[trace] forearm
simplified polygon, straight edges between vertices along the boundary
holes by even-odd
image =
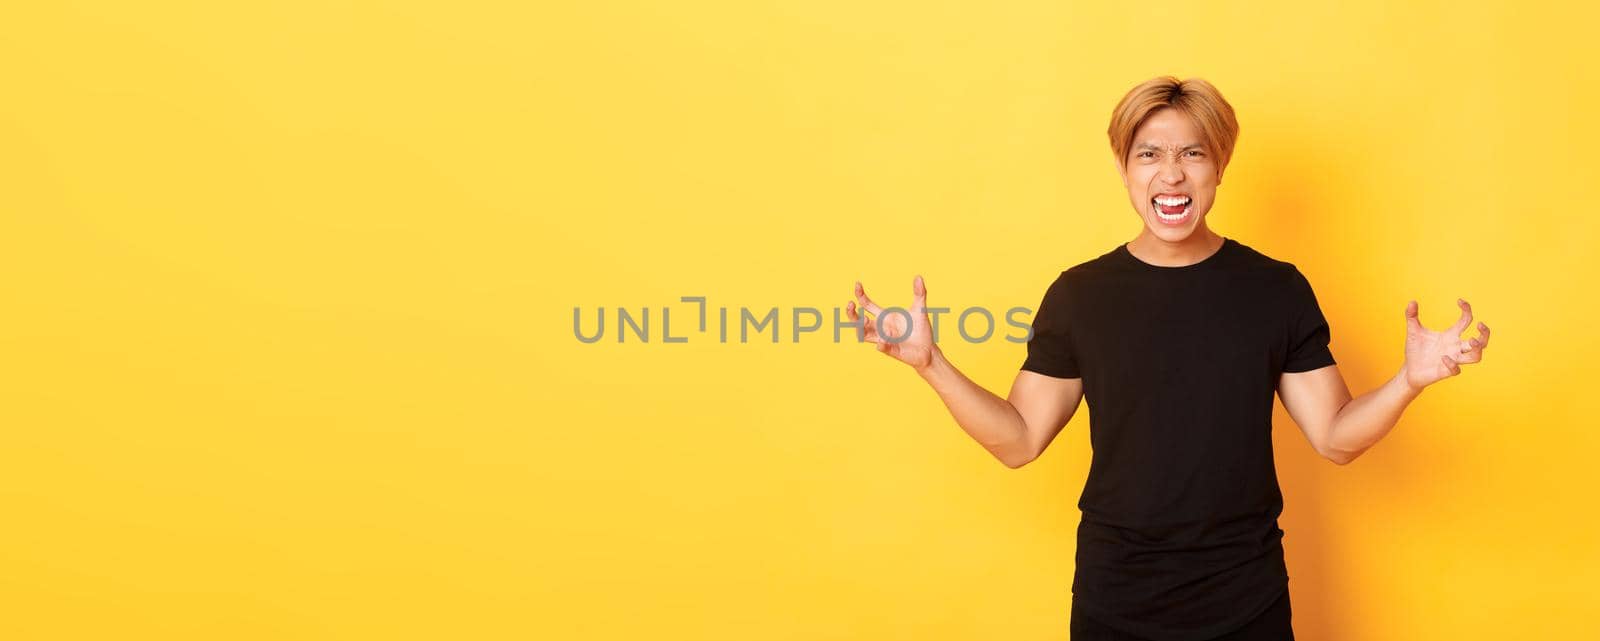
[[[1027,463],[1032,456],[1026,437],[1026,425],[1022,416],[1010,402],[987,390],[969,379],[944,357],[941,350],[935,347],[930,364],[916,370],[923,379],[928,382],[944,403],[960,427],[994,456],[1010,467],[1017,467]]]
[[[1347,463],[1378,442],[1395,426],[1406,407],[1420,394],[1421,390],[1407,384],[1403,369],[1382,385],[1346,403],[1339,410],[1330,425],[1326,445],[1326,456],[1341,464]]]

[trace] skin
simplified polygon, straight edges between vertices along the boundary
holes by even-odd
[[[864,338],[882,353],[910,366],[934,389],[961,428],[1003,464],[1016,469],[1036,459],[1074,415],[1083,397],[1082,378],[1055,378],[1020,369],[1005,399],[974,383],[950,362],[932,339],[925,284],[919,275],[913,279],[909,329],[904,314],[882,315],[882,308],[870,299],[859,281],[845,310],[850,320],[861,321],[862,308],[872,316],[863,321]],[[1395,425],[1406,407],[1429,385],[1460,374],[1462,365],[1480,363],[1491,332],[1486,324],[1478,323],[1479,337],[1463,340],[1460,335],[1473,323],[1470,304],[1458,298],[1461,315],[1454,324],[1442,330],[1429,330],[1419,323],[1417,302],[1409,301],[1405,309],[1404,361],[1397,373],[1380,386],[1353,398],[1337,364],[1305,372],[1280,374],[1278,397],[1315,452],[1339,465],[1348,464],[1382,439]],[[1117,161],[1119,174],[1144,228],[1126,246],[1137,259],[1159,266],[1184,266],[1202,261],[1220,248],[1224,239],[1206,226],[1205,217],[1213,204],[1222,173],[1200,130],[1186,116],[1173,109],[1163,109],[1149,116],[1136,132],[1127,157]],[[1152,196],[1177,192],[1191,197],[1191,217],[1176,227],[1158,221]],[[896,344],[885,337],[908,336]]]
[[[1199,130],[1187,116],[1171,108],[1160,110],[1148,117],[1136,133],[1127,157],[1116,163],[1118,171],[1133,207],[1143,222],[1143,229],[1127,246],[1129,251],[1145,262],[1161,266],[1181,266],[1199,262],[1221,248],[1224,239],[1207,227],[1205,217],[1215,200],[1216,188],[1221,184],[1221,173]],[[1181,225],[1175,226],[1160,222],[1153,200],[1154,196],[1180,194],[1191,198],[1189,218]]]

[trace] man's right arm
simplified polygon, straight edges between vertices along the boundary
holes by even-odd
[[[1010,468],[1018,468],[1037,458],[1073,416],[1083,396],[1082,378],[1058,378],[1020,369],[1007,398],[1003,399],[967,378],[934,347],[928,365],[915,369],[938,394],[960,427],[995,457]]]

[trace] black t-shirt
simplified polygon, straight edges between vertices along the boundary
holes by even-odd
[[[1293,264],[1273,259],[1228,237],[1219,250],[1196,264],[1174,267],[1151,265],[1130,254],[1125,245],[1066,270],[1048,287],[1034,320],[1023,369],[1058,378],[1082,378],[1090,418],[1091,468],[1078,504],[1082,511],[1072,591],[1083,612],[1107,625],[1159,641],[1188,641],[1218,636],[1238,628],[1272,604],[1289,586],[1277,518],[1283,509],[1271,442],[1273,399],[1280,373],[1306,371],[1334,364],[1328,326],[1308,281]]]

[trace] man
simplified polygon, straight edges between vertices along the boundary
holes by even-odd
[[[847,315],[861,322],[857,303],[873,317],[862,321],[862,335],[881,352],[910,365],[934,388],[962,429],[1010,468],[1036,459],[1087,397],[1093,460],[1083,492],[1070,625],[1073,640],[1108,639],[1195,641],[1210,639],[1292,639],[1288,579],[1277,520],[1283,507],[1272,456],[1271,414],[1274,391],[1317,453],[1345,465],[1381,440],[1423,388],[1481,360],[1490,329],[1479,322],[1480,338],[1461,340],[1472,319],[1469,303],[1460,299],[1461,318],[1443,332],[1421,327],[1414,300],[1406,306],[1405,364],[1385,384],[1353,399],[1329,349],[1329,328],[1309,283],[1296,267],[1212,231],[1205,223],[1239,132],[1233,109],[1205,80],[1158,77],[1134,87],[1114,109],[1108,133],[1120,175],[1143,228],[1133,240],[1066,270],[1048,287],[1034,319],[1025,361],[1004,400],[967,379],[932,341],[924,281],[914,278],[912,313],[883,315],[858,282]]]

